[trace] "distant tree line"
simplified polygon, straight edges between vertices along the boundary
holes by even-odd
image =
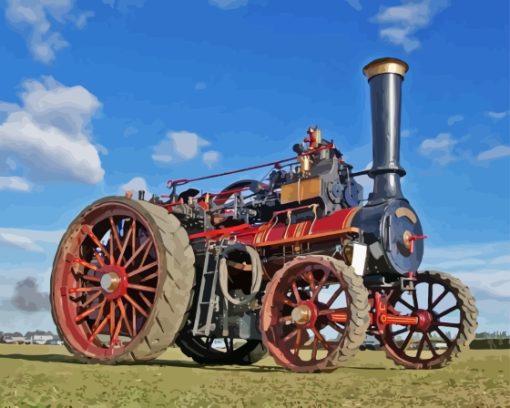
[[[482,332],[476,333],[476,338],[482,338],[480,339],[487,338],[508,338],[509,336],[507,332],[505,331],[501,331],[485,332],[486,331]]]

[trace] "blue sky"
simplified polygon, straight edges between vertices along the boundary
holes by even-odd
[[[403,87],[401,162],[408,173],[403,182],[404,191],[422,219],[427,239],[423,266],[455,273],[474,290],[480,311],[480,330],[510,330],[510,259],[509,2],[497,1],[487,5],[472,1],[420,0],[410,1],[326,0],[319,2],[299,0],[192,0],[177,2],[146,0],[0,0],[0,62],[0,267],[0,331],[53,327],[43,294],[48,291],[51,265],[59,238],[74,216],[94,199],[144,185],[150,192],[165,193],[166,179],[197,176],[292,156],[291,146],[302,139],[308,126],[318,124],[359,171],[371,162],[369,89],[360,69],[374,57],[391,56],[404,59],[411,66]],[[17,284],[32,277],[39,286],[27,289],[40,303],[32,307],[12,304]],[[216,191],[237,177],[199,183],[197,187]]]

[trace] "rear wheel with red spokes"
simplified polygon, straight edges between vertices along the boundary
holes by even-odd
[[[134,201],[117,196],[100,200],[89,206],[75,219],[62,239],[54,263],[51,286],[52,314],[59,332],[69,350],[78,357],[86,361],[109,363],[152,359],[162,353],[175,339],[186,319],[192,297],[194,281],[194,254],[189,244],[187,234],[177,219],[162,208],[143,201]]]
[[[416,274],[415,290],[410,292],[396,289],[389,293],[387,309],[391,314],[405,316],[413,316],[418,318],[418,324],[413,326],[390,324],[386,326],[382,336],[382,340],[387,356],[397,364],[411,369],[438,368],[445,366],[464,349],[468,348],[470,342],[474,339],[477,325],[477,310],[474,299],[469,290],[460,280],[449,274],[443,272],[427,271]]]
[[[369,325],[369,316],[368,293],[361,278],[355,274],[353,268],[340,261],[330,257],[309,255],[299,257],[288,263],[274,275],[267,288],[260,315],[260,324],[263,342],[269,352],[279,364],[293,371],[304,372],[332,371],[346,362],[355,354],[365,337],[365,333]]]

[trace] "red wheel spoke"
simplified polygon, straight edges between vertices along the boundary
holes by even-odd
[[[415,309],[418,309],[419,305],[418,304],[418,300],[416,290],[417,289],[411,291],[414,307],[415,305]]]
[[[101,293],[100,291],[89,297],[88,298],[85,303],[84,303],[80,306],[85,307],[86,307],[96,300],[97,299],[102,295],[102,291]]]
[[[318,343],[318,338],[316,337],[314,337],[312,348],[312,351],[311,360],[315,360],[317,359]]]
[[[128,294],[125,294],[124,297],[133,307],[133,310],[136,310],[135,309],[142,315],[146,318],[148,318],[148,314],[131,298]]]
[[[93,271],[97,271],[98,268],[94,265],[82,259],[77,257],[72,260],[73,263],[77,263],[89,269],[92,269]]]
[[[324,273],[323,277],[322,277],[314,291],[311,298],[311,301],[315,301],[320,291],[326,282],[329,276],[330,272],[329,270],[326,270]]]
[[[145,282],[155,278],[158,276],[158,272],[155,272],[147,276],[140,280],[140,282]]]
[[[141,261],[139,265],[139,267],[141,267],[145,264],[148,254],[149,256],[150,251],[153,246],[153,243],[151,239],[147,237],[147,241],[149,241],[149,245],[146,247]]]
[[[292,322],[293,321],[292,316],[289,315],[289,316],[280,317],[278,320],[278,321],[280,324],[284,324],[288,322]]]
[[[329,346],[324,338],[317,328],[313,327],[312,330],[315,336],[323,346],[325,349],[329,351]]]
[[[297,334],[300,329],[296,329],[294,330],[288,334],[282,339],[283,343],[286,343],[293,339]]]
[[[117,300],[117,307],[119,308],[121,315],[121,320],[123,320],[125,324],[125,326],[130,336],[133,337],[133,334],[131,326],[127,317],[126,311],[123,303],[121,299],[119,297]]]
[[[81,293],[88,292],[97,291],[101,289],[100,287],[82,287],[80,288],[69,288],[68,291],[69,294]]]
[[[399,302],[409,309],[410,311],[411,309],[411,311],[416,309],[416,308],[412,306],[406,301],[401,298],[400,298],[396,301]]]
[[[340,286],[334,293],[327,303],[326,305],[329,309],[330,308],[332,304],[333,304],[343,291],[343,288]]]
[[[152,304],[143,293],[144,292],[139,292],[139,295],[142,299],[149,309],[153,308],[152,307]]]
[[[117,259],[117,264],[120,264],[121,260],[124,258],[124,254],[126,250],[130,239],[130,235],[133,233],[133,229],[134,223],[132,223],[129,230],[128,231],[125,235],[123,244],[121,250],[121,251]]]
[[[312,288],[312,293],[314,293],[316,288],[316,284],[314,276],[312,272],[310,271],[309,271],[304,274],[305,281],[306,280],[310,285],[311,290]]]
[[[105,265],[105,263],[102,256],[101,257],[97,251],[94,251],[94,255],[100,266],[100,267],[104,267]]]
[[[104,301],[105,302],[103,299],[103,302],[92,307],[83,312],[75,317],[75,321],[78,322],[84,318],[88,316],[101,307]]]
[[[432,325],[436,326],[440,326],[451,327],[458,328],[462,325],[459,323],[448,322],[444,322],[436,321],[438,322],[433,322]]]
[[[429,311],[433,310],[440,302],[448,293],[448,290],[445,288],[443,288],[443,291],[439,297],[433,302],[431,306],[429,306]]]
[[[137,334],[136,314],[136,309],[134,308],[132,308],[132,328],[133,336],[136,336]]]
[[[104,300],[100,302],[100,307],[97,318],[96,319],[93,327],[98,327],[99,324],[104,315],[104,311],[106,303],[106,299],[102,299]],[[106,321],[106,318],[105,319]]]
[[[153,267],[158,265],[158,261],[155,261],[151,263],[139,268],[134,270],[129,273],[128,272],[128,277],[132,277],[149,269]]]
[[[332,328],[337,331],[341,334],[343,334],[345,331],[345,329],[340,327],[336,324],[330,321],[329,320],[327,324]]]
[[[299,293],[297,285],[295,281],[293,281],[292,284],[292,290],[297,302],[299,302],[301,301],[301,297]]]
[[[151,287],[142,285],[134,284],[128,284],[127,287],[131,289],[155,293],[156,292],[156,288]]]
[[[294,355],[298,355],[300,349],[302,338],[302,329],[298,329],[295,342],[294,345]]]
[[[430,306],[432,305],[433,293],[433,284],[431,283],[428,288],[428,302],[427,304],[430,311]]]
[[[423,335],[427,343],[429,349],[435,357],[436,356],[438,355],[433,344],[428,335],[428,333],[424,333],[424,335]]]
[[[112,345],[113,337],[114,337],[115,325],[115,303],[114,301],[110,301],[110,311],[109,315],[110,325],[110,346]]]
[[[318,314],[319,316],[335,314],[339,313],[343,313],[347,314],[348,312],[348,308],[338,308],[336,309],[324,309],[319,311]]]
[[[111,228],[111,234],[113,235],[115,243],[120,252],[120,250],[122,246],[121,244],[120,237],[119,238],[117,227],[114,222],[113,217],[109,217],[109,220]],[[114,258],[112,257],[110,260],[110,264],[114,264],[115,262]]]
[[[414,328],[415,327],[411,328],[406,338],[402,344],[401,347],[402,350],[405,350],[409,344],[409,343],[411,340],[415,330]]]
[[[106,325],[108,321],[107,317],[106,319],[105,317],[100,324],[96,327],[88,338],[88,341],[91,342],[96,338],[99,333],[103,330]]]
[[[397,311],[394,307],[394,306],[388,303],[387,306],[387,308],[388,312],[392,313],[394,315],[399,316],[400,314],[401,313]]]
[[[132,234],[132,242],[131,246],[132,250],[132,253],[135,252],[136,244],[136,219],[133,219],[132,227],[131,227],[133,231]]]
[[[92,228],[90,225],[84,224],[81,228],[84,233],[86,233],[96,246],[100,248],[103,253],[103,254],[107,255],[109,254],[105,247],[103,245],[98,238],[94,233]]]
[[[419,359],[423,350],[425,343],[425,336],[426,334],[424,333],[420,341],[417,352],[416,357],[417,358]]]
[[[406,326],[405,328],[398,330],[394,332],[391,332],[392,336],[397,336],[407,331],[408,329]]]
[[[92,282],[100,283],[100,278],[95,276],[89,275],[84,275],[80,276],[81,279]]]
[[[292,302],[290,299],[286,298],[285,297],[282,301],[282,303],[283,303],[289,306],[295,308],[293,307],[297,307],[297,303]]]
[[[435,327],[434,329],[447,344],[449,348],[450,344],[451,346],[452,341],[446,335],[439,327]]]
[[[440,318],[448,314],[457,309],[459,309],[459,306],[457,305],[455,305],[442,312],[437,315],[436,314],[436,318]]]
[[[150,241],[148,238],[133,254],[129,260],[123,265],[126,269],[140,253],[144,250],[145,246],[147,246]]]

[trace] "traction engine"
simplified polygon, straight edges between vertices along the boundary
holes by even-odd
[[[252,364],[269,352],[279,365],[296,372],[331,371],[345,363],[357,352],[368,334],[375,336],[391,360],[407,368],[441,368],[470,343],[475,336],[477,313],[474,299],[466,285],[446,272],[418,271],[424,252],[424,236],[418,216],[401,191],[400,178],[406,174],[399,162],[401,85],[408,68],[407,63],[391,57],[372,61],[363,69],[370,86],[372,111],[373,165],[369,170],[354,172],[332,140],[324,139],[318,127],[310,128],[303,143],[293,145],[294,156],[275,162],[200,178],[168,181],[170,194],[145,200],[143,191],[137,197],[108,197],[97,201],[80,212],[63,237],[54,261],[51,284],[52,313],[59,332],[69,350],[81,361],[111,363],[152,360],[174,342],[185,354],[200,364]],[[215,193],[183,188],[187,183],[264,167],[272,167],[265,180],[242,179]],[[373,179],[373,190],[365,201],[362,188],[355,178],[364,174]]]

